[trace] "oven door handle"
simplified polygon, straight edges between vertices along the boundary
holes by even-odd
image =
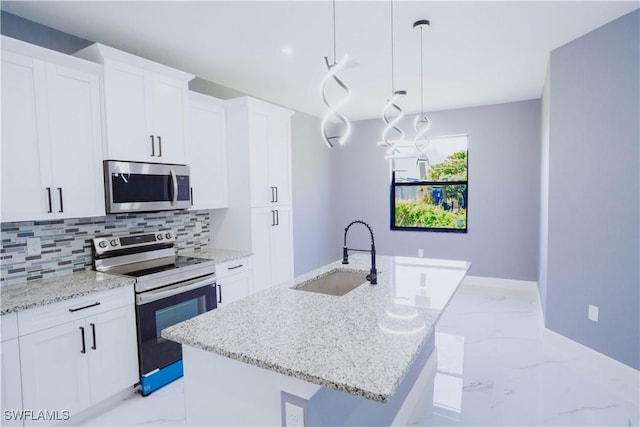
[[[146,292],[136,295],[136,304],[141,305],[183,293],[192,290],[208,286],[216,287],[215,275],[211,275],[204,278],[198,278],[176,285],[172,286],[168,289],[166,288],[154,291]]]

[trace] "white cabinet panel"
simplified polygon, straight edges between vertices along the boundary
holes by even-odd
[[[103,185],[101,175],[102,142],[100,108],[99,69],[95,65],[40,48],[32,49],[36,54],[71,64],[64,66],[17,53],[8,49],[22,50],[25,44],[3,37],[2,66],[2,159],[3,176],[8,179],[2,179],[2,221],[18,221],[104,215]]]
[[[265,107],[253,110],[249,108],[250,168],[251,192],[251,207],[273,206],[277,204],[284,205],[290,204],[290,134],[290,117],[278,111],[270,111]]]
[[[249,295],[250,292],[251,272],[245,272],[226,277],[226,278],[217,280],[218,290],[218,299],[217,306],[220,307],[245,297]]]
[[[127,385],[134,385],[138,380],[138,370],[136,349],[137,345],[136,339],[134,306],[131,305],[90,317],[85,322],[88,331],[87,340],[88,354],[90,359],[89,374],[91,389],[91,402],[98,402],[120,391]]]
[[[279,206],[274,208],[276,219],[276,225],[271,227],[270,239],[271,261],[271,277],[272,285],[277,285],[293,278],[292,249],[292,236],[291,231],[292,229],[291,208],[286,206]]]
[[[42,127],[38,120],[38,107],[36,97],[36,81],[44,84],[45,64],[31,58],[2,51],[2,175],[2,222],[54,218],[49,208],[47,187],[52,191],[50,183],[51,179],[50,161],[46,156],[46,152],[40,148]]]
[[[47,102],[50,150],[53,167],[54,199],[54,209],[57,218],[72,218],[104,215],[104,194],[102,176],[102,144],[100,122],[99,83],[98,76],[50,64],[47,67]]]
[[[271,208],[252,208],[252,248],[254,255],[253,261],[254,281],[254,292],[282,283],[293,278],[291,219],[291,208],[286,206],[278,206]]]
[[[192,209],[216,209],[228,207],[228,193],[225,110],[220,100],[190,91],[189,122],[189,136],[187,143],[190,160],[192,195]]]
[[[216,264],[216,276],[218,297],[217,306],[220,307],[250,295],[252,288],[252,261],[251,257],[247,257]]]
[[[23,426],[22,420],[12,419],[8,419],[5,415],[5,411],[18,411],[22,409],[22,386],[20,374],[20,355],[19,350],[17,317],[16,313],[9,313],[4,315],[0,316],[1,332],[0,337],[2,341],[0,344],[0,376],[1,388],[0,392],[2,413],[0,425],[5,426]]]
[[[291,203],[290,198],[291,163],[290,156],[290,118],[281,114],[275,114],[270,117],[268,129],[268,167],[269,171],[268,180],[270,187],[275,187],[275,195],[273,203],[281,205],[288,205]]]
[[[152,85],[152,129],[157,143],[156,147],[158,160],[164,163],[175,163],[182,164],[186,163],[185,130],[185,116],[187,109],[186,84],[160,75],[151,75],[149,78]]]
[[[87,331],[84,327],[84,321],[76,321],[28,335],[19,338],[21,353],[21,370],[23,389],[23,404],[25,409],[60,410],[64,409],[69,410],[72,415],[89,406],[90,402],[90,388],[88,374],[88,360],[86,352],[88,351]],[[24,425],[32,425],[37,423],[26,420]]]
[[[105,61],[104,68],[105,104],[107,148],[107,159],[118,160],[127,160],[150,161],[155,153],[155,143],[147,127],[147,123],[150,118],[150,114],[148,110],[145,80],[145,73],[141,69],[114,61]]]
[[[250,155],[250,181],[251,203],[251,207],[259,207],[266,206],[274,201],[275,192],[269,178],[269,146],[268,142],[269,122],[269,117],[265,114],[261,112],[250,112],[249,113]]]
[[[185,141],[187,133],[188,83],[194,76],[104,45],[96,43],[77,52],[73,55],[103,64],[105,78],[104,83],[107,136],[107,157],[111,160],[137,161],[144,162],[185,164],[187,159]]]

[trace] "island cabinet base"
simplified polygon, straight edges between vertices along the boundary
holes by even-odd
[[[350,426],[378,426],[405,425],[419,412],[424,414],[431,411],[437,356],[434,344],[433,330],[409,371],[386,404],[315,384],[189,346],[183,344],[186,426],[204,425],[209,426],[302,426],[309,427],[333,425]]]

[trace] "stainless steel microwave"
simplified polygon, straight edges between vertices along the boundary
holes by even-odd
[[[140,212],[187,209],[191,207],[190,176],[190,169],[188,165],[162,164],[105,160],[104,165],[105,195],[107,213]]]

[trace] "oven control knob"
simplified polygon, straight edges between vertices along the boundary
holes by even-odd
[[[163,240],[164,237],[162,233],[161,233],[156,236],[157,238],[157,240]]]
[[[98,244],[99,247],[102,248],[106,248],[108,245],[109,244],[105,241],[100,241]]]
[[[111,240],[110,243],[111,246],[114,247],[118,246],[118,242],[115,238],[114,240]]]
[[[171,239],[172,238],[172,234],[170,233],[166,233],[165,237],[168,239]]]

